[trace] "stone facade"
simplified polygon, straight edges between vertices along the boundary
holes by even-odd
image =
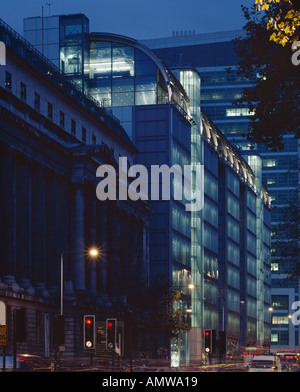
[[[0,249],[0,300],[7,304],[7,319],[8,341],[6,352],[12,353],[17,343],[17,352],[37,355],[48,358],[54,356],[53,325],[54,315],[60,313],[61,254],[63,253],[64,294],[63,301],[65,324],[65,356],[76,357],[87,354],[83,347],[83,314],[95,314],[97,324],[109,316],[124,320],[128,311],[136,306],[140,294],[148,289],[148,238],[150,209],[147,203],[140,201],[99,201],[96,196],[96,168],[102,164],[116,165],[119,155],[126,156],[131,163],[136,150],[117,120],[106,110],[100,107],[59,74],[55,68],[6,26],[1,26],[1,37],[7,47],[6,66],[0,67],[0,182],[1,186],[0,205],[1,230]],[[25,339],[21,342],[16,342],[15,323],[17,309],[25,309]],[[88,256],[88,249],[93,246],[100,250],[100,257],[93,259]]]

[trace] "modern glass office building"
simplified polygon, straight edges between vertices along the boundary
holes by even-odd
[[[227,31],[205,34],[197,34],[185,32],[174,32],[172,37],[144,40],[144,44],[150,47],[165,64],[170,67],[186,66],[195,67],[201,76],[201,107],[231,142],[241,150],[248,150],[248,143],[244,136],[247,131],[251,114],[247,107],[241,108],[234,107],[233,102],[241,97],[243,88],[248,88],[255,82],[257,75],[253,75],[252,79],[246,79],[242,75],[238,75],[236,71],[239,60],[234,50],[233,39],[244,36],[244,31]],[[298,172],[299,164],[299,141],[291,135],[285,135],[283,140],[284,149],[277,152],[268,151],[263,145],[257,145],[257,152],[262,156],[262,179],[268,188],[272,199],[272,228],[279,224],[284,215],[289,202],[299,200]],[[299,299],[299,279],[292,280],[288,279],[291,268],[287,263],[279,262],[276,246],[276,241],[286,241],[286,232],[272,230],[272,303],[273,307],[272,318],[272,346],[273,350],[288,348],[300,348],[299,333],[299,326],[295,326],[291,321],[292,304]],[[226,72],[230,66],[231,72]]]
[[[200,73],[193,67],[179,65],[169,69],[148,47],[133,39],[115,34],[91,33],[87,38],[83,35],[85,19],[81,14],[43,18],[55,21],[59,35],[56,45],[59,55],[53,53],[53,58],[68,76],[81,84],[82,88],[102,105],[108,107],[119,120],[138,150],[134,161],[150,169],[151,165],[177,165],[181,168],[190,165],[195,173],[197,168],[204,167],[203,188],[199,190],[204,192],[204,208],[191,212],[186,210],[186,200],[151,200],[150,241],[150,275],[152,282],[162,277],[172,283],[174,289],[180,289],[182,295],[176,306],[181,308],[187,326],[171,344],[172,364],[202,360],[204,352],[203,330],[208,329],[227,332],[227,350],[237,356],[242,345],[259,343],[270,345],[270,321],[265,310],[270,304],[270,261],[268,257],[270,249],[270,199],[266,188],[261,184],[260,159],[258,155],[243,156],[224,136],[217,126],[200,108],[201,86]],[[26,18],[24,22],[25,35],[28,39],[41,24],[41,18]],[[193,176],[191,180],[193,192],[197,195],[197,179]],[[174,175],[172,197],[179,188]],[[73,66],[78,56],[82,67]],[[44,36],[51,36],[49,26]],[[193,291],[188,288],[189,283],[193,284]],[[44,52],[48,50],[44,41]],[[86,38],[89,48],[86,52]],[[258,258],[261,272],[257,267]]]

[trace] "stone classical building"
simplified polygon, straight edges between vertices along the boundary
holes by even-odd
[[[49,357],[53,356],[53,316],[60,313],[61,277],[63,264],[63,312],[65,320],[65,356],[82,356],[85,352],[83,345],[83,314],[95,314],[97,323],[105,320],[107,316],[123,320],[130,309],[137,305],[138,298],[148,288],[148,253],[149,205],[143,201],[99,201],[96,196],[96,186],[99,181],[96,177],[97,167],[102,164],[109,164],[117,168],[119,156],[126,156],[131,163],[136,149],[117,119],[90,97],[81,92],[77,85],[66,79],[59,70],[5,23],[0,21],[0,40],[6,45],[6,65],[0,66],[0,182],[1,186],[0,207],[0,300],[6,302],[7,314],[7,353],[11,353],[16,342],[18,352]],[[23,329],[22,341],[17,343],[16,318],[19,309],[23,309],[23,317],[17,328]],[[100,254],[97,258],[90,257],[88,251],[92,247],[96,247]]]

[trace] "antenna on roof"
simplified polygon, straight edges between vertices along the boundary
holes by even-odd
[[[53,6],[53,2],[49,3],[51,2],[46,2],[46,4],[49,8],[49,16],[51,16],[51,12],[50,7]]]

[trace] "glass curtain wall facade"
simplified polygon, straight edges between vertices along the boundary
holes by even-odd
[[[205,179],[205,202],[203,211],[204,231],[203,241],[204,257],[204,329],[209,328],[227,332],[227,352],[235,356],[243,346],[259,344],[270,346],[270,316],[267,312],[270,305],[270,242],[270,197],[266,188],[262,186],[258,168],[256,173],[247,162],[254,166],[255,161],[261,162],[258,155],[243,158],[205,114],[202,112],[203,124]]]
[[[79,14],[81,15],[72,15],[60,17],[59,34],[59,39],[60,53],[59,51],[60,68],[61,72],[78,84],[82,87],[83,91],[87,91],[88,87],[88,76],[85,69],[88,65],[89,59],[89,21],[85,15]]]
[[[89,66],[90,88],[90,94],[105,106],[123,106],[148,105],[160,103],[161,98],[165,102],[167,93],[158,95],[157,68],[153,62],[143,53],[139,50],[132,47],[110,42],[96,41],[90,42],[90,62]]]
[[[197,337],[202,334],[203,326],[204,304],[204,270],[203,223],[203,210],[191,212],[191,281],[194,286],[191,292],[192,309],[191,318],[191,329],[189,338],[190,344],[190,360],[193,361],[199,358],[203,349],[202,344],[194,344],[198,339]],[[195,174],[197,165],[204,165],[204,146],[203,139],[201,135],[201,114],[200,105],[201,83],[200,76],[194,68],[184,68],[172,69],[173,74],[176,76],[186,91],[190,101],[190,113],[196,124],[192,125],[191,144],[191,163]],[[192,178],[192,186],[193,192],[197,192],[196,183],[195,178]],[[206,174],[204,170],[204,179]]]
[[[101,106],[110,107],[113,113],[120,118],[122,124],[140,152],[136,158],[136,163],[142,164],[150,170],[150,166],[156,164],[179,165],[183,169],[184,165],[191,165],[191,129],[192,119],[189,115],[189,100],[183,88],[170,71],[165,68],[148,49],[143,47],[134,40],[124,37],[107,34],[95,33],[89,35],[89,61],[85,64],[83,77],[88,79],[88,92]],[[180,300],[174,305],[175,310],[180,308],[183,314],[182,321],[186,324],[187,328],[181,331],[178,339],[173,339],[171,343],[171,351],[172,365],[189,362],[189,347],[188,330],[191,322],[189,312],[191,308],[191,293],[187,286],[192,282],[191,271],[191,214],[185,210],[185,200],[181,201],[151,201],[152,212],[150,227],[150,276],[153,282],[160,277],[171,283],[174,289],[180,289],[182,293]],[[174,181],[174,193],[177,185]]]
[[[233,39],[244,36],[244,31],[229,31],[204,34],[185,34],[181,32],[175,32],[172,37],[145,40],[141,41],[154,51],[167,66],[194,66],[201,75],[201,106],[214,123],[218,126],[228,139],[241,150],[248,150],[249,146],[244,136],[247,131],[251,114],[247,107],[238,108],[233,105],[234,101],[240,98],[244,88],[249,88],[256,81],[257,75],[254,75],[249,79],[237,74],[237,66],[239,59],[234,50]],[[257,151],[262,159],[262,179],[268,188],[272,198],[272,227],[277,226],[283,217],[288,203],[299,199],[298,174],[299,166],[299,142],[291,135],[285,135],[283,139],[284,149],[277,152],[268,151],[263,145],[257,145]],[[292,280],[288,279],[289,264],[279,261],[276,244],[278,240],[285,241],[286,233],[278,231],[272,231],[272,290],[277,296],[278,290],[282,290],[282,295],[289,295],[289,306],[293,303],[294,298],[299,298],[299,279]],[[274,349],[289,348],[299,348],[299,326],[294,326],[291,322],[284,326],[288,337],[280,342],[278,330],[278,324],[273,324],[273,340],[272,345]],[[290,307],[285,310],[287,314],[294,313]],[[230,66],[231,72],[226,72]]]

